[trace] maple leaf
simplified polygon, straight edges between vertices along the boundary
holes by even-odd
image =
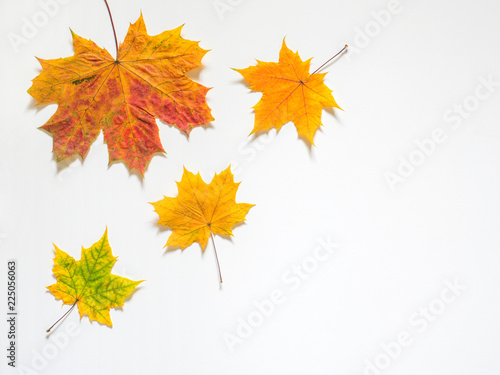
[[[274,127],[279,131],[282,126],[291,121],[295,124],[299,135],[304,136],[312,145],[315,132],[321,124],[321,116],[323,107],[340,108],[332,96],[332,91],[324,84],[323,80],[326,73],[317,73],[309,74],[310,60],[302,61],[298,53],[294,53],[288,48],[283,40],[278,63],[257,61],[257,65],[242,69],[236,69],[250,85],[250,89],[264,93],[261,99],[254,107],[255,113],[255,124],[252,133],[263,130],[268,130]]]
[[[78,154],[84,159],[90,147],[102,129],[108,147],[110,163],[122,160],[132,169],[137,169],[142,175],[154,153],[164,152],[159,136],[156,117],[188,134],[193,128],[214,120],[206,101],[206,94],[209,89],[189,79],[184,73],[201,66],[201,60],[207,51],[199,47],[198,43],[183,39],[180,35],[182,26],[155,36],[148,36],[142,15],[130,26],[124,41],[118,49],[116,60],[104,49],[72,32],[75,53],[72,57],[49,60],[38,59],[43,70],[34,80],[28,92],[41,104],[58,103],[57,111],[42,128],[54,137],[53,151],[58,161]]]
[[[244,221],[246,215],[253,204],[241,203],[236,203],[235,198],[239,183],[235,183],[233,175],[229,167],[218,175],[217,173],[209,184],[204,182],[199,173],[195,175],[184,168],[184,172],[181,181],[177,182],[178,190],[178,197],[165,197],[159,201],[152,203],[155,211],[159,216],[158,224],[172,227],[172,232],[165,246],[179,246],[183,249],[197,241],[204,252],[209,238],[212,234],[227,235],[233,235],[232,226]]]
[[[143,281],[133,281],[110,273],[117,258],[113,256],[108,240],[107,228],[102,238],[88,249],[82,247],[81,260],[77,261],[66,253],[55,246],[55,255],[53,272],[58,282],[46,288],[57,298],[67,305],[77,305],[81,318],[86,314],[91,321],[96,321],[111,327],[112,323],[109,313],[111,308],[123,306],[125,298]]]

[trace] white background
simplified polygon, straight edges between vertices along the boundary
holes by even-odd
[[[1,373],[57,374],[363,374],[492,375],[500,373],[499,281],[500,159],[499,86],[484,100],[473,98],[481,79],[500,81],[500,2],[492,0],[403,0],[384,27],[372,12],[387,10],[388,1],[314,0],[226,0],[110,1],[119,41],[142,11],[150,35],[185,24],[181,35],[211,50],[191,77],[211,89],[207,98],[216,121],[194,130],[188,138],[172,127],[157,121],[166,156],[154,156],[143,180],[120,163],[108,167],[107,150],[100,135],[84,161],[77,159],[57,165],[52,156],[52,137],[38,129],[57,110],[54,105],[37,108],[26,91],[41,70],[34,56],[49,59],[73,55],[70,29],[114,53],[114,41],[104,1],[66,1],[15,51],[8,34],[22,36],[23,24],[44,10],[38,1],[1,1],[0,180],[0,311],[6,311],[6,259],[17,258],[19,281],[17,363],[24,371],[7,369],[4,349],[7,345],[6,312],[0,320]],[[304,59],[312,57],[312,71],[348,43],[353,48],[326,68],[326,82],[343,110],[323,111],[323,127],[315,136],[316,147],[308,147],[290,122],[275,136],[248,137],[255,119],[251,108],[262,94],[250,92],[242,77],[230,68],[245,68],[259,60],[276,62],[283,38]],[[170,230],[159,227],[150,202],[178,194],[175,182],[181,179],[183,165],[208,181],[231,162],[240,186],[236,201],[256,204],[247,216],[247,223],[234,229],[234,239],[216,238],[224,283],[219,289],[213,248],[209,245],[203,255],[197,243],[184,251],[164,251]],[[107,225],[113,254],[120,256],[112,272],[135,280],[146,279],[121,310],[111,310],[113,329],[80,318],[75,310],[49,338],[44,330],[68,309],[44,289],[53,282],[53,243],[79,260],[81,246],[89,247],[101,237]],[[445,139],[392,189],[386,180],[387,172],[397,173],[402,159],[418,158],[417,141],[429,138],[436,129],[442,129]],[[224,343],[228,333],[237,337],[240,322],[260,316],[254,303],[268,299],[274,289],[286,295],[246,338],[231,346]],[[310,260],[320,239],[338,242],[338,248],[314,269]],[[442,117],[465,100],[469,109],[456,128]],[[389,357],[382,347],[406,332],[411,343]],[[305,262],[309,267],[297,290],[289,277],[293,266]],[[456,282],[465,287],[453,301],[440,297],[448,282]],[[220,15],[214,7],[219,4],[234,4]],[[421,309],[431,306],[435,314],[424,319]],[[75,324],[77,334],[68,338],[65,330]],[[360,31],[372,34],[363,40]],[[59,348],[52,341],[59,336]]]

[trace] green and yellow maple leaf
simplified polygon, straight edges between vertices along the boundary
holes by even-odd
[[[102,238],[88,249],[82,247],[81,258],[78,262],[55,245],[55,255],[53,272],[57,280],[56,284],[51,285],[46,288],[58,299],[62,300],[63,304],[70,305],[76,304],[81,318],[86,314],[91,321],[96,321],[111,327],[110,309],[116,307],[123,306],[125,298],[143,281],[133,281],[110,273],[117,258],[113,256],[108,240],[107,228]]]

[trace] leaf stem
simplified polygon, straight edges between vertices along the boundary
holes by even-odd
[[[217,265],[218,269],[220,284],[222,284],[223,283],[220,266],[217,253],[216,247],[212,231],[210,234],[211,236],[212,243],[213,245],[216,258]]]
[[[313,72],[311,75],[317,73],[319,71],[332,60],[343,52],[348,48],[348,47],[347,43],[340,51],[328,60]]]
[[[50,332],[52,328],[56,325],[66,316],[73,310],[79,300],[77,298],[76,300],[69,310],[60,318],[48,329],[47,328],[46,332]]]
[[[112,27],[115,41],[116,51],[116,59],[118,59],[118,45],[116,33],[114,24],[112,16],[109,5],[107,1],[108,0],[104,0],[105,3],[108,11]]]

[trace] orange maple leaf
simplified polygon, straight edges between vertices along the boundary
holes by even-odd
[[[299,135],[304,136],[312,145],[315,132],[321,124],[321,116],[323,107],[340,108],[332,96],[332,91],[324,84],[323,80],[326,73],[317,73],[309,74],[310,60],[302,61],[298,53],[294,53],[288,48],[283,40],[278,63],[257,61],[257,65],[242,69],[236,69],[250,85],[250,89],[264,93],[261,99],[254,107],[255,111],[255,124],[252,133],[263,130],[269,130],[274,127],[279,131],[282,126],[291,121],[295,124]]]
[[[137,169],[142,175],[154,153],[163,152],[155,117],[169,124],[174,125],[187,134],[194,127],[206,124],[214,119],[206,102],[206,94],[209,89],[189,79],[184,73],[202,65],[201,60],[207,51],[199,47],[198,43],[183,39],[180,35],[182,26],[155,36],[148,36],[142,14],[135,23],[131,24],[124,41],[119,47],[116,60],[104,49],[92,42],[73,33],[74,56],[62,59],[46,60],[38,59],[43,70],[34,80],[28,93],[36,99],[38,104],[58,103],[57,111],[42,128],[53,135],[54,141],[53,151],[59,161],[76,154],[84,158],[92,144],[102,129],[109,153],[109,163],[122,160],[132,169]]]
[[[241,203],[236,203],[235,198],[239,183],[235,183],[229,167],[218,175],[217,173],[209,184],[204,182],[199,173],[195,175],[184,168],[184,172],[181,181],[177,183],[178,189],[178,197],[165,197],[159,201],[151,203],[159,216],[158,224],[172,227],[172,232],[165,246],[179,246],[183,249],[197,241],[204,251],[209,238],[212,234],[227,235],[232,235],[232,226],[244,221],[246,215],[253,204]]]

